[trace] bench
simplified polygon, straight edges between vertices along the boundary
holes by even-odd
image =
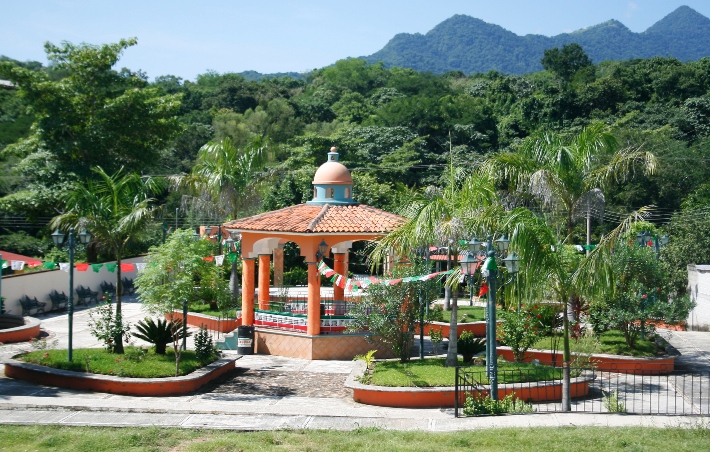
[[[66,309],[68,302],[68,298],[64,292],[60,293],[55,290],[52,290],[49,295],[52,306],[51,310],[53,311],[57,310]]]
[[[78,300],[78,305],[83,305],[81,304],[88,305],[92,301],[98,304],[98,292],[89,290],[91,288],[86,288],[81,285],[76,288]]]
[[[116,295],[116,289],[113,283],[112,283],[105,281],[100,284],[101,293],[106,294],[108,294],[114,296]]]
[[[122,283],[123,293],[131,295],[134,294],[135,290],[134,283],[133,279],[130,279],[125,277],[122,279]]]
[[[21,305],[22,309],[22,315],[31,315],[31,310],[36,309],[36,313],[34,314],[44,313],[45,309],[46,303],[38,301],[36,297],[32,298],[24,294],[19,301]]]

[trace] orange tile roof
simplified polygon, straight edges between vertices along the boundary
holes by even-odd
[[[385,233],[395,229],[404,222],[405,218],[365,205],[317,205],[302,204],[237,220],[224,224],[227,228],[240,230],[303,233]]]

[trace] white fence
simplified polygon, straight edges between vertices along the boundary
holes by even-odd
[[[6,298],[4,306],[7,313],[20,315],[22,311],[19,300],[22,295],[26,295],[32,298],[36,297],[38,301],[47,303],[47,311],[51,305],[49,294],[53,289],[68,295],[69,285],[69,272],[58,270],[32,272],[3,276],[2,281],[2,296]],[[76,287],[82,285],[100,293],[100,284],[105,281],[116,284],[116,272],[109,272],[105,265],[98,272],[94,272],[90,265],[87,271],[79,271],[74,269],[74,297],[76,302]],[[143,257],[124,259],[121,263],[143,263]],[[122,277],[133,279],[136,275],[136,271],[122,273]]]
[[[696,265],[692,264],[688,266],[688,279],[691,299],[696,302],[696,306],[690,314],[687,321],[688,325],[688,329],[693,330],[710,331],[710,265]]]

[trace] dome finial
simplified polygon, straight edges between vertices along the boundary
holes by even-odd
[[[328,161],[331,162],[338,162],[339,159],[339,155],[336,147],[331,147],[330,151],[328,154]]]

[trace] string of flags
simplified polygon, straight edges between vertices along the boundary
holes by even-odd
[[[48,270],[53,270],[58,268],[62,271],[68,272],[71,265],[67,262],[58,262],[47,261],[43,262],[37,261],[28,262],[20,260],[0,260],[0,265],[2,269],[11,268],[12,270],[21,271],[26,267],[31,269],[39,267]],[[95,263],[91,264],[78,262],[73,265],[77,271],[84,272],[90,269],[97,274],[105,267],[107,271],[114,273],[119,265],[117,263]],[[225,260],[231,264],[237,260],[238,254],[231,251],[228,255],[208,256],[202,259],[208,262],[213,262],[218,266],[222,266]],[[140,272],[146,267],[147,263],[122,263],[120,266],[122,274],[136,271]]]
[[[391,279],[380,279],[372,275],[368,279],[360,280],[355,280],[336,272],[322,261],[317,266],[319,273],[327,278],[336,286],[354,292],[365,289],[371,285],[375,284],[394,285],[404,282],[413,282],[430,280],[436,277],[450,274],[455,270],[442,271],[428,274]]]

